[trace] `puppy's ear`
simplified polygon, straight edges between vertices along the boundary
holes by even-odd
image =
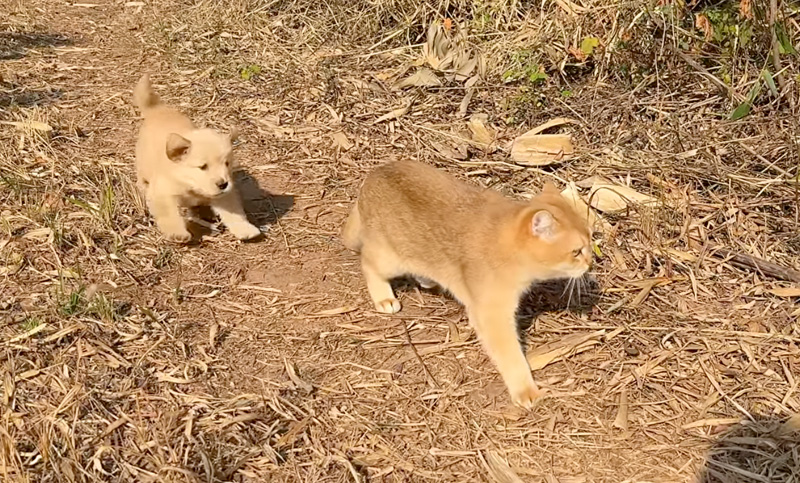
[[[530,229],[532,235],[538,238],[547,240],[552,238],[555,233],[556,222],[551,213],[545,210],[540,210],[535,212],[531,218]]]
[[[232,127],[228,134],[231,144],[235,143],[238,139],[240,134],[238,128],[234,126],[235,127]]]
[[[171,133],[168,138],[166,148],[166,153],[169,159],[175,162],[181,161],[191,146],[191,142],[187,139],[175,133]]]

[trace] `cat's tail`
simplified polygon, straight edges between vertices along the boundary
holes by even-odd
[[[358,208],[358,204],[356,201],[346,221],[342,230],[341,236],[344,246],[349,249],[358,252],[362,248],[361,231],[361,220]]]
[[[134,89],[133,96],[133,100],[136,107],[143,113],[152,108],[157,106],[161,103],[158,95],[154,91],[148,74],[144,74],[140,79]]]

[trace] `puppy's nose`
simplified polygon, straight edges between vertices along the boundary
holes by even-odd
[[[219,181],[216,183],[218,188],[221,190],[225,190],[228,186],[229,185],[228,181]]]

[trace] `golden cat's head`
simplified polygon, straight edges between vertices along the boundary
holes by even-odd
[[[228,192],[233,188],[232,171],[232,144],[238,134],[235,129],[229,134],[222,134],[210,129],[197,129],[187,134],[186,137],[173,133],[168,136],[166,151],[167,156],[173,163],[172,173],[175,180],[186,186],[188,190],[199,196],[207,198],[215,198]]]
[[[565,278],[577,278],[583,276],[592,266],[591,230],[585,216],[581,216],[559,192],[554,185],[547,183],[541,193],[532,199],[529,205],[522,213],[517,229],[517,238],[521,243],[521,250],[526,268],[532,277],[538,280]]]

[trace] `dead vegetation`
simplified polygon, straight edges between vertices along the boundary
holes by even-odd
[[[775,15],[762,3],[528,1],[166,1],[69,3],[39,0],[0,5],[0,347],[0,478],[4,481],[418,481],[667,482],[796,481],[800,472],[797,438],[800,291],[786,272],[772,273],[758,258],[789,269],[800,267],[798,228],[797,68],[798,14],[789,2],[779,1]],[[363,175],[377,163],[401,157],[417,158],[513,196],[528,196],[549,179],[600,211],[596,294],[568,305],[561,286],[537,288],[520,312],[537,382],[551,394],[530,414],[509,407],[501,384],[474,338],[458,305],[447,297],[402,286],[403,312],[394,318],[372,314],[355,258],[341,248],[336,234]],[[200,246],[180,247],[161,242],[133,186],[132,151],[135,122],[129,91],[143,70],[152,72],[161,93],[203,123],[241,127],[244,140],[238,152],[252,215],[268,229],[264,242],[242,245],[211,222]],[[570,120],[546,131],[575,152],[543,149],[525,159],[512,157],[514,138],[557,117]],[[768,24],[774,16],[782,25],[773,40]]]

